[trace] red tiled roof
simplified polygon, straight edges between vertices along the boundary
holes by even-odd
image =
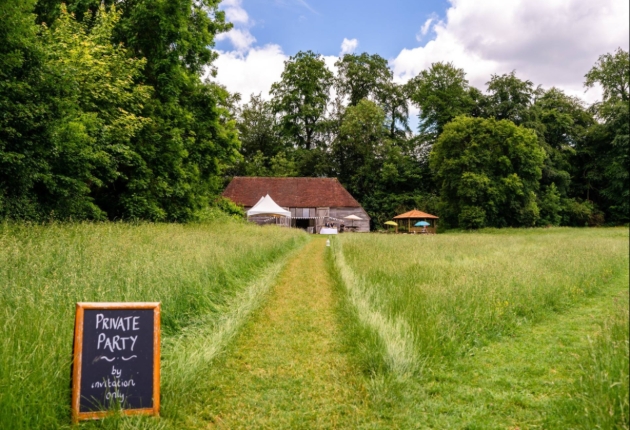
[[[429,219],[439,219],[439,217],[414,209],[414,210],[405,213],[394,217],[394,219],[420,219],[424,218]]]
[[[311,178],[307,177],[295,178],[249,177],[235,177],[224,191],[223,196],[238,204],[248,207],[254,206],[261,198],[267,194],[279,205],[283,207],[362,207],[339,182],[336,178]]]

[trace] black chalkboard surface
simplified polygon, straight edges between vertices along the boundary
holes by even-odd
[[[72,403],[74,420],[101,418],[116,409],[128,414],[157,414],[159,410],[159,391],[160,303],[78,303],[75,325],[75,337],[73,379],[73,396]]]

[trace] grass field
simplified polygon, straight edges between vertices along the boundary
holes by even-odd
[[[74,307],[76,301],[161,301],[163,323],[161,417],[114,418],[81,424],[81,428],[131,429],[342,428],[389,429],[628,429],[628,229],[561,229],[501,230],[431,236],[346,234],[330,242],[289,229],[265,228],[222,219],[213,222],[186,225],[132,224],[0,225],[0,429],[70,429],[70,378]]]
[[[533,428],[628,428],[628,229],[540,229],[486,231],[479,233],[457,233],[434,236],[346,235],[334,243],[334,260],[337,275],[347,294],[348,307],[355,315],[355,327],[349,329],[348,343],[358,362],[372,381],[374,399],[382,399],[382,407],[401,428]]]
[[[0,224],[0,429],[54,429],[70,427],[70,376],[75,302],[81,301],[162,301],[163,355],[162,386],[163,394],[160,426],[178,428],[178,413],[185,412],[186,395],[199,381],[194,372],[218,353],[259,302],[260,297],[278,272],[280,260],[306,241],[306,236],[294,230],[259,227],[236,222],[221,221],[207,224],[175,225],[144,224],[134,225],[119,223],[52,225],[47,226]],[[138,427],[156,428],[157,423],[142,418],[111,423],[111,428]]]

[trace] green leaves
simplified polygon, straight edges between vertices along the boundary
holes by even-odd
[[[430,165],[441,187],[442,209],[444,220],[452,226],[460,226],[466,228],[479,228],[485,226],[503,227],[508,226],[533,225],[538,217],[535,193],[542,173],[541,168],[546,154],[538,144],[535,132],[517,126],[508,120],[480,119],[461,116],[448,124],[434,146],[430,156]]]
[[[323,59],[320,55],[308,51],[298,53],[286,62],[281,81],[272,85],[273,107],[275,113],[282,113],[281,120],[283,132],[296,143],[298,147],[310,150],[321,142],[319,133],[323,131],[323,120],[330,97],[329,93],[333,83],[333,75],[327,68]]]
[[[603,89],[603,102],[593,105],[593,110],[603,123],[592,127],[586,139],[579,147],[582,174],[585,178],[587,195],[591,198],[591,189],[593,189],[593,197],[607,209],[607,214],[613,222],[626,222],[630,221],[630,184],[628,171],[630,143],[630,108],[629,104],[630,60],[628,53],[619,48],[613,55],[609,53],[601,56],[596,64],[586,75],[585,87],[590,88],[599,83]]]
[[[608,53],[600,56],[594,67],[585,75],[586,79],[585,84],[586,88],[591,88],[597,83],[601,84],[603,91],[603,104],[614,104],[619,101],[626,102],[630,100],[629,96],[630,90],[630,59],[629,54],[618,47],[614,54]]]
[[[66,219],[138,218],[156,220],[188,221],[220,188],[219,174],[237,159],[238,137],[229,105],[230,94],[215,84],[202,82],[200,76],[216,56],[212,49],[214,34],[230,28],[215,0],[96,2],[89,0],[70,0],[67,7],[54,1],[40,0],[36,7],[40,18],[47,21],[37,34],[31,2],[11,5],[9,20],[15,27],[9,34],[11,40],[21,42],[5,54],[1,50],[0,61],[10,80],[0,78],[0,217],[43,219],[51,217]]]
[[[451,63],[434,63],[428,70],[424,70],[407,84],[410,98],[420,109],[420,132],[436,137],[440,134],[447,123],[459,115],[469,114],[474,107],[473,98],[469,92],[469,87],[463,69],[458,69]]]
[[[55,90],[51,96],[58,115],[49,125],[52,156],[49,160],[51,175],[46,189],[59,203],[55,210],[57,216],[63,218],[105,218],[107,214],[94,201],[94,197],[122,176],[120,170],[129,164],[129,160],[136,158],[131,148],[133,139],[150,120],[142,116],[142,108],[151,96],[151,88],[134,82],[141,76],[146,60],[131,58],[124,46],[111,44],[112,34],[122,14],[113,7],[109,12],[102,5],[95,16],[91,28],[85,23],[79,22],[62,7],[59,17],[51,28],[43,27],[42,39],[45,46],[46,84]]]
[[[535,95],[540,92],[540,89],[535,89],[532,82],[528,80],[524,81],[517,78],[513,70],[510,74],[498,75],[492,75],[491,79],[487,84],[487,88],[489,95],[487,101],[487,110],[486,115],[500,120],[505,119],[512,121],[517,125],[528,123],[536,120],[533,118],[533,112],[529,109],[533,103]]]
[[[623,49],[602,56],[586,76],[586,87],[603,86],[604,100],[588,109],[578,100],[555,88],[544,91],[513,73],[491,76],[486,93],[469,86],[465,72],[450,63],[435,63],[404,85],[395,84],[386,60],[377,54],[347,54],[338,60],[336,77],[327,67],[322,56],[310,51],[300,52],[287,61],[280,81],[271,86],[272,101],[253,96],[248,105],[239,107],[240,96],[200,77],[213,75],[214,35],[231,28],[216,0],[68,0],[64,6],[57,0],[4,0],[0,10],[0,218],[145,219],[157,221],[188,221],[219,192],[226,176],[237,174],[268,176],[336,176],[378,221],[414,207],[444,214],[449,224],[473,227],[569,223],[629,222],[630,189],[628,172],[630,60]],[[420,134],[412,135],[408,126],[409,100],[420,109]]]
[[[387,60],[376,54],[372,55],[365,53],[359,55],[355,54],[346,54],[334,64],[338,69],[338,76],[335,83],[335,87],[339,95],[347,96],[349,100],[349,106],[356,106],[362,99],[373,98],[380,98],[379,96],[385,89],[392,79],[393,75],[388,66]]]

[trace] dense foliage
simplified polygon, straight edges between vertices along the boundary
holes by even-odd
[[[229,94],[218,85],[201,81],[200,76],[216,56],[211,48],[215,33],[230,28],[217,8],[219,0],[135,1],[129,2],[69,0],[66,5],[56,1],[25,2],[20,0],[9,0],[0,5],[0,183],[0,218],[52,219],[93,219],[113,218],[186,221],[221,188],[220,173],[238,157],[238,140],[235,124],[226,106]]]
[[[449,63],[436,63],[404,85],[396,84],[385,59],[375,54],[346,54],[336,62],[337,74],[332,80],[323,58],[309,51],[290,58],[280,82],[274,85],[270,102],[254,95],[238,112],[244,161],[232,170],[232,174],[272,176],[335,176],[363,204],[377,227],[398,213],[415,207],[441,216],[442,225],[465,228],[550,225],[569,225],[578,226],[629,222],[628,145],[628,53],[620,49],[613,54],[604,54],[586,76],[585,87],[601,84],[604,89],[604,100],[590,107],[556,88],[544,89],[518,77],[515,72],[490,77],[485,93],[469,85],[465,72]],[[409,103],[420,109],[418,134],[412,134],[408,128]]]
[[[516,126],[513,122],[506,120],[484,119],[461,116],[447,124],[432,150],[430,160],[438,181],[442,185],[441,192],[442,204],[441,213],[445,221],[452,225],[459,225],[465,228],[480,228],[487,225],[498,226],[534,226],[539,217],[539,210],[536,200],[536,193],[542,173],[544,150],[538,145],[536,134],[531,130]]]
[[[212,48],[215,35],[231,28],[218,8],[220,0],[67,0],[4,0],[0,8],[0,219],[140,219],[178,221],[192,220],[219,193],[231,176],[335,176],[365,206],[376,228],[396,214],[415,207],[441,216],[444,227],[620,224],[630,221],[628,169],[630,68],[627,51],[603,54],[585,77],[585,87],[602,86],[604,99],[590,107],[556,88],[545,89],[512,73],[491,76],[484,92],[468,84],[465,71],[449,63],[435,63],[404,85],[395,82],[387,60],[376,54],[345,54],[336,63],[336,75],[329,70],[322,56],[310,51],[298,53],[287,61],[281,79],[272,86],[270,101],[257,94],[241,105],[239,94],[229,94],[222,86],[201,77],[214,74],[212,63],[218,54]],[[410,105],[418,107],[420,127],[414,135],[408,125]]]

